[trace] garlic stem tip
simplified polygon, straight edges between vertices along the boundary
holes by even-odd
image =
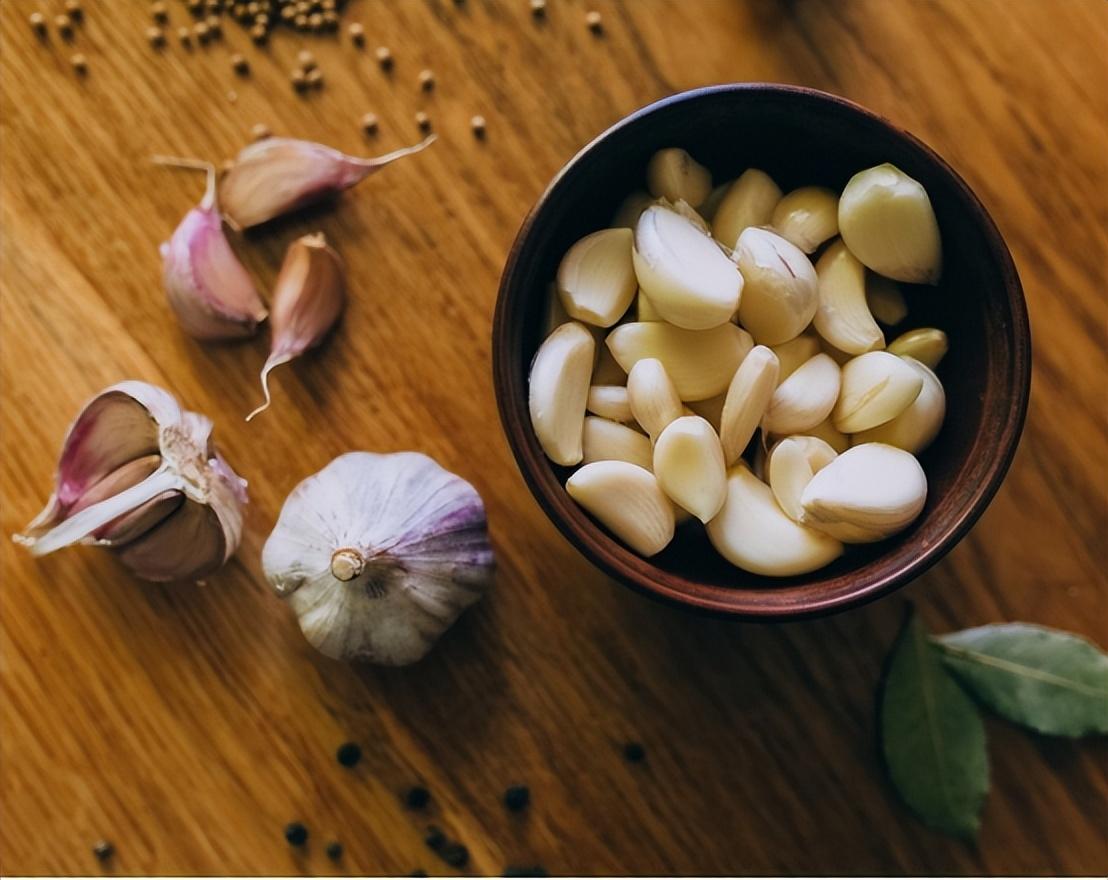
[[[331,556],[330,569],[335,578],[344,582],[351,581],[360,575],[365,566],[365,560],[361,553],[351,548],[345,548],[335,551]]]

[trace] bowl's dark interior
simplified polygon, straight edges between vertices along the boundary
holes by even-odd
[[[524,476],[556,524],[582,551],[611,574],[661,597],[718,611],[770,616],[809,613],[855,603],[896,586],[930,565],[959,538],[988,503],[1013,453],[1026,402],[1029,355],[1026,321],[1019,284],[1007,252],[987,214],[957,176],[920,143],[867,112],[821,93],[778,87],[721,87],[677,96],[632,116],[599,138],[570,163],[536,206],[517,239],[502,281],[494,343],[498,392],[503,420]],[[938,288],[905,287],[910,316],[887,337],[914,327],[935,326],[949,334],[950,351],[937,370],[946,390],[948,411],[940,437],[920,456],[930,484],[927,508],[912,527],[884,543],[853,547],[834,565],[802,577],[774,579],[748,574],[728,564],[711,548],[699,523],[686,524],[666,551],[646,561],[613,540],[569,499],[562,487],[570,470],[552,466],[542,454],[527,417],[527,370],[539,344],[545,293],[563,254],[580,236],[608,225],[622,198],[644,185],[644,168],[653,151],[666,146],[681,146],[711,170],[716,183],[730,180],[752,165],[768,172],[785,191],[800,185],[821,184],[838,191],[857,170],[890,161],[925,185],[934,206],[944,241],[944,271]]]

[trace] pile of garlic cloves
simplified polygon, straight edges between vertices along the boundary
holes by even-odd
[[[884,540],[910,525],[924,507],[928,482],[916,456],[934,440],[945,416],[945,393],[934,369],[947,350],[946,335],[936,328],[916,328],[886,346],[885,329],[905,322],[909,309],[899,283],[936,285],[942,270],[941,237],[928,194],[918,182],[888,163],[858,172],[840,192],[809,185],[785,194],[764,170],[750,168],[735,180],[715,187],[710,172],[682,149],[656,152],[645,171],[648,193],[634,192],[622,203],[610,228],[590,233],[570,248],[559,267],[548,307],[546,336],[531,365],[528,405],[537,440],[552,463],[577,468],[565,482],[568,494],[630,548],[647,557],[667,548],[682,520],[700,520],[717,552],[742,569],[762,575],[787,576],[814,571],[842,555],[845,544]]]

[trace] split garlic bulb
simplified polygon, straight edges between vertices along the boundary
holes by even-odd
[[[354,452],[339,456],[321,471],[301,482],[287,498],[277,523],[262,551],[263,569],[276,594],[289,602],[309,643],[333,659],[366,661],[398,667],[419,661],[466,608],[477,601],[491,585],[494,565],[483,502],[472,485],[416,452],[381,454]]]

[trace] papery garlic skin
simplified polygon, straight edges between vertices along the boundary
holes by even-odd
[[[649,470],[623,461],[599,461],[584,465],[570,476],[566,484],[567,494],[618,538],[639,554],[649,557],[661,552],[673,538],[675,527],[674,506],[661,490],[655,477]]]
[[[398,150],[380,157],[367,159],[347,155],[322,144],[288,138],[269,137],[245,147],[238,155],[219,184],[219,198],[225,219],[236,228],[249,228],[339,193],[355,185],[393,161],[422,151],[436,139],[433,133],[416,145]]]
[[[712,221],[713,236],[731,251],[735,248],[740,234],[747,228],[753,226],[764,226],[770,223],[775,208],[782,196],[782,191],[767,173],[751,167],[732,183],[718,205]]]
[[[339,456],[322,470],[301,482],[286,499],[277,523],[261,552],[264,574],[278,596],[288,601],[307,640],[320,652],[335,659],[402,667],[420,660],[465,609],[477,601],[491,587],[495,566],[482,499],[470,484],[418,452],[382,454],[355,452]]]
[[[739,321],[757,343],[768,346],[781,344],[798,336],[811,322],[819,304],[817,272],[803,251],[773,231],[752,227],[743,231],[738,239],[733,257],[744,279],[743,291],[738,312]]]
[[[571,318],[600,327],[609,327],[616,323],[628,309],[637,291],[637,282],[632,264],[632,234],[628,229],[614,228],[594,232],[577,241],[561,260],[557,275],[557,287],[559,298],[566,312]]]
[[[938,434],[944,420],[946,407],[945,393],[940,381],[933,371],[924,364],[909,357],[903,357],[904,361],[917,370],[923,380],[923,386],[915,400],[899,415],[880,425],[854,434],[851,439],[853,445],[877,442],[897,447],[916,455],[928,447]]]
[[[660,197],[673,201],[682,200],[694,207],[698,206],[706,200],[712,189],[711,173],[691,157],[687,151],[679,148],[666,148],[656,152],[647,163],[646,176],[648,188],[655,197]]]
[[[39,557],[78,542],[112,549],[137,576],[151,581],[194,580],[208,576],[224,564],[237,549],[242,535],[242,509],[246,502],[246,483],[234,473],[211,444],[212,421],[201,415],[182,410],[174,397],[162,389],[142,382],[128,381],[107,388],[85,405],[66,435],[58,467],[55,491],[39,516],[14,540]]]
[[[838,234],[838,196],[826,187],[808,186],[796,189],[785,195],[776,205],[770,223],[779,234],[807,254],[813,253],[822,243]]]
[[[591,333],[581,323],[571,322],[559,327],[543,342],[535,356],[530,372],[528,405],[533,428],[544,452],[554,463],[567,466],[579,463],[583,457],[582,434],[594,356],[595,342]]]

